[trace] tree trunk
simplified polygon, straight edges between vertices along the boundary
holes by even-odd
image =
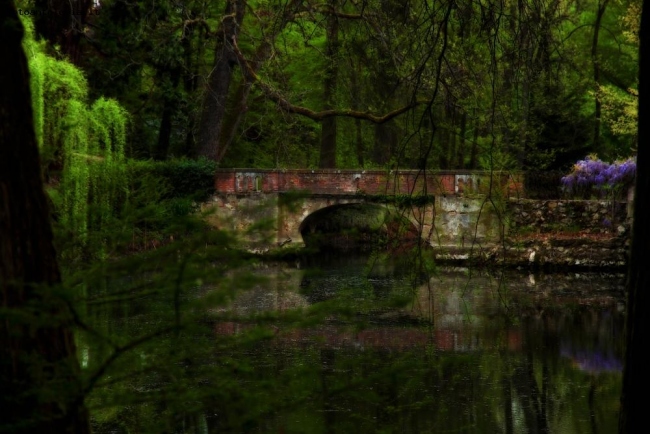
[[[325,110],[332,109],[335,107],[335,101],[338,73],[338,60],[337,58],[339,46],[338,29],[339,27],[337,14],[331,13],[327,16],[326,32],[327,44],[327,64],[324,81],[324,92],[323,96]],[[337,138],[337,117],[333,116],[323,119],[322,123],[321,138],[320,168],[336,168]],[[329,7],[331,11],[335,11],[337,6],[337,0],[329,0]]]
[[[223,158],[228,148],[233,141],[240,124],[243,119],[244,115],[248,110],[247,104],[252,85],[254,81],[253,77],[248,76],[245,68],[243,71],[244,77],[234,93],[232,105],[224,115],[224,122],[222,122],[219,141],[220,144],[216,159],[220,162]],[[254,59],[251,65],[251,69],[256,73],[267,59],[268,60],[272,53],[272,41],[264,41],[255,54]],[[277,33],[269,36],[275,39]],[[280,27],[285,27],[283,23]]]
[[[466,141],[465,134],[466,136],[467,119],[467,115],[464,110],[461,115],[460,124],[460,133],[459,144],[457,154],[457,168],[461,169],[465,169],[465,149]]]
[[[2,310],[0,324],[0,417],[3,429],[13,433],[90,433],[88,416],[84,407],[73,336],[71,330],[71,315],[64,300],[57,293],[60,275],[54,248],[46,197],[43,188],[36,137],[34,133],[27,63],[21,44],[23,29],[13,2],[1,1],[0,6],[0,86],[0,290],[2,298]]]
[[[439,138],[440,142],[439,169],[444,170],[449,169],[449,149],[451,121],[449,112],[448,108],[444,108],[443,115],[447,120],[446,125],[442,128],[440,130]]]
[[[215,51],[215,62],[214,67],[208,79],[208,85],[204,99],[201,118],[199,126],[199,155],[212,160],[218,160],[218,155],[222,155],[220,139],[222,127],[226,113],[228,96],[234,68],[238,61],[234,50],[233,44],[237,39],[247,3],[246,0],[228,0],[221,27],[217,34],[217,41]]]
[[[356,143],[356,147],[357,161],[360,168],[363,168],[365,164],[364,157],[364,145],[362,133],[362,127],[360,119],[355,119],[355,123],[356,137],[355,141]]]
[[[183,36],[182,43],[185,56],[183,72],[183,83],[185,92],[189,95],[193,95],[198,87],[198,82],[200,61],[203,57],[204,50],[203,37],[205,31],[202,26],[188,25]],[[194,155],[197,153],[195,136],[195,127],[197,123],[197,116],[193,111],[186,128],[185,143],[185,154],[190,155]],[[195,35],[197,41],[195,50],[193,47],[192,39]],[[195,12],[192,12],[191,19],[197,18]]]
[[[450,169],[454,169],[454,161],[457,154],[456,141],[457,141],[456,126],[456,121],[457,113],[455,108],[450,109],[450,134],[449,145],[448,160]]]
[[[34,21],[36,31],[48,41],[52,47],[58,46],[63,54],[66,55],[71,62],[78,65],[80,60],[80,43],[85,34],[85,28],[89,12],[91,12],[92,0],[36,0],[34,3],[36,15]]]
[[[286,4],[272,24],[264,30],[265,38],[254,55],[252,61],[238,57],[231,42],[236,40],[243,18],[244,10],[247,6],[247,0],[229,0],[225,16],[229,18],[225,20],[219,33],[224,35],[224,41],[218,44],[215,60],[215,67],[209,79],[210,85],[204,104],[199,130],[199,154],[218,162],[222,160],[234,139],[244,115],[248,109],[247,104],[252,85],[257,79],[255,75],[272,54],[274,40],[294,17],[296,11],[302,4],[298,1],[292,1]],[[239,62],[247,62],[241,70],[243,78],[236,90],[232,93],[229,89],[234,67]],[[225,22],[234,20],[235,22],[230,24]]]
[[[594,131],[593,146],[597,151],[600,141],[601,113],[602,108],[599,95],[600,93],[600,68],[598,56],[598,49],[599,33],[603,16],[605,12],[609,0],[604,0],[601,5],[599,0],[596,20],[594,26],[594,30],[592,43],[591,54],[593,64],[594,74],[595,98],[595,108]]]
[[[361,74],[361,63],[357,61],[356,65],[350,65],[351,92],[352,92],[351,106],[353,110],[357,111],[361,110],[358,103],[361,92],[361,88],[359,84],[359,78]],[[362,131],[361,119],[354,119],[355,127],[355,151],[359,168],[364,168],[364,151],[365,153]]]
[[[373,151],[373,163],[380,165],[384,165],[388,163],[396,147],[397,147],[398,137],[394,120],[383,123],[375,124],[375,133]]]
[[[627,286],[628,295],[626,329],[626,347],[619,427],[619,433],[624,434],[638,432],[642,427],[647,425],[647,407],[645,403],[646,387],[649,381],[650,354],[647,350],[648,344],[648,316],[645,311],[650,305],[650,268],[646,265],[650,254],[650,227],[647,223],[650,219],[650,149],[646,146],[639,146],[637,157],[637,168],[630,265]],[[644,1],[640,29],[640,56],[639,81],[638,136],[640,144],[649,144],[650,137],[650,65],[650,1]]]
[[[158,160],[165,160],[167,157],[171,141],[172,125],[172,120],[175,113],[178,102],[177,98],[175,98],[176,90],[180,81],[181,72],[179,67],[174,67],[169,73],[169,89],[164,94],[163,110],[159,132],[158,140],[156,149],[154,153],[154,158]],[[166,75],[163,71],[163,77]]]
[[[476,120],[474,126],[474,132],[471,151],[470,160],[468,168],[473,170],[478,167],[478,149],[479,151],[478,141],[480,129],[479,125],[480,125],[478,120]]]

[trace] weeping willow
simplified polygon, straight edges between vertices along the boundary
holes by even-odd
[[[89,102],[87,82],[82,72],[70,63],[47,55],[43,43],[35,40],[32,23],[24,19],[26,30],[24,46],[29,62],[35,130],[41,152],[43,168],[46,178],[52,184],[59,184],[52,196],[62,226],[69,229],[82,244],[87,243],[89,231],[99,231],[115,213],[117,205],[125,199],[127,184],[124,155],[128,114],[115,100],[100,98],[93,103]]]

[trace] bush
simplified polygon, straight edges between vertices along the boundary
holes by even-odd
[[[198,210],[199,203],[206,200],[214,191],[214,172],[216,167],[215,163],[204,159],[198,160],[179,159],[159,162],[149,160],[143,161],[131,160],[128,165],[129,191],[129,202],[131,210],[136,210],[141,216],[136,219],[138,225],[144,224],[151,229],[162,229],[170,225],[175,218],[181,218],[189,215]]]
[[[168,198],[185,198],[190,197],[196,201],[204,201],[214,193],[216,162],[205,159],[194,160],[186,159],[178,159],[156,163],[156,173],[166,180],[170,188]]]
[[[131,179],[137,184],[139,180],[151,177],[157,178],[161,188],[161,199],[169,199],[189,198],[198,202],[206,200],[214,191],[214,176],[216,168],[216,162],[205,159],[194,160],[186,159],[175,159],[161,162],[147,161],[131,161]]]

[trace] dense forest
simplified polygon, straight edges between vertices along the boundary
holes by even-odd
[[[564,180],[578,185],[580,164],[619,169],[628,176],[639,147],[639,28],[643,0],[438,0],[421,2],[394,0],[182,0],[136,1],[114,0],[0,0],[3,69],[0,78],[0,260],[0,390],[0,432],[209,432],[328,432],[331,427],[359,428],[354,417],[337,426],[328,414],[341,400],[359,404],[364,426],[398,432],[405,422],[396,415],[416,409],[413,425],[431,420],[423,409],[438,398],[421,394],[420,383],[452,393],[458,367],[468,368],[472,378],[491,378],[490,382],[465,384],[473,401],[449,401],[432,419],[444,422],[463,405],[475,412],[458,418],[456,428],[477,427],[486,432],[547,431],[553,423],[565,422],[562,406],[552,421],[553,392],[565,402],[579,401],[584,391],[570,385],[587,377],[570,365],[549,363],[539,355],[510,353],[509,342],[487,352],[447,355],[423,353],[411,360],[397,352],[339,352],[318,346],[292,347],[282,340],[336,316],[350,323],[411,302],[416,286],[434,274],[435,263],[421,247],[397,256],[410,267],[404,279],[416,283],[407,291],[390,287],[387,298],[358,301],[372,291],[371,284],[301,311],[247,314],[227,309],[241,291],[284,287],[294,276],[288,271],[278,277],[259,276],[260,258],[243,249],[238,234],[209,227],[198,211],[213,190],[216,167],[297,168],[459,169],[575,172]],[[576,410],[577,417],[593,422],[618,404],[619,378],[608,373],[599,387],[591,375],[589,409]],[[621,432],[628,432],[642,412],[636,406],[634,382],[643,370],[638,332],[627,356],[640,361],[626,372]],[[637,231],[632,286],[648,286],[642,263],[649,242],[646,232]],[[498,318],[508,328],[518,321],[503,298]],[[648,207],[637,206],[637,221],[645,221]],[[644,299],[643,292],[631,291],[630,304]],[[388,386],[372,389],[378,377],[390,380]],[[386,261],[390,255],[373,253],[372,262]],[[592,396],[606,397],[595,412]],[[628,327],[642,329],[631,314]],[[523,308],[541,314],[534,302]],[[270,222],[261,222],[253,229],[263,231]],[[514,422],[513,409],[525,415]],[[300,290],[314,277],[307,273]]]
[[[129,118],[127,135],[121,144],[127,157],[162,160],[175,157],[205,157],[223,167],[304,168],[377,168],[392,167],[438,169],[565,169],[590,153],[609,161],[632,156],[636,143],[639,0],[451,2],[359,1],[183,1],[139,2],[82,0],[61,5],[61,13],[52,13],[58,2],[43,3],[49,10],[38,10],[38,3],[18,2],[18,7],[33,14],[36,29],[49,40],[44,54],[77,68],[63,88],[70,99],[81,86],[87,88],[87,98],[115,100]],[[30,61],[40,76],[48,75],[48,65]],[[58,100],[46,91],[45,101]],[[75,15],[65,18],[71,6]]]

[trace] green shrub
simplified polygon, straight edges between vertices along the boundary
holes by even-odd
[[[153,173],[166,181],[168,188],[164,198],[191,198],[197,201],[205,201],[214,191],[214,176],[216,168],[216,162],[205,159],[194,160],[186,159],[175,159],[166,161],[153,163]]]
[[[132,184],[136,189],[145,179],[159,183],[159,190],[162,199],[185,198],[190,198],[198,202],[206,200],[214,191],[214,176],[216,168],[216,163],[205,159],[194,160],[186,159],[176,159],[165,161],[139,160],[130,160],[129,165],[129,174]]]

